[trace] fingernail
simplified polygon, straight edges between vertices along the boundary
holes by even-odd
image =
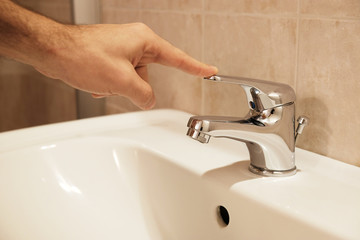
[[[144,110],[149,110],[153,108],[154,107],[156,103],[155,97],[153,94],[153,96],[150,100],[146,105],[141,108]]]
[[[149,105],[148,105],[146,109],[149,110],[153,108],[154,108],[154,107],[156,103],[155,98],[153,98],[153,99]]]
[[[218,73],[218,68],[214,66],[210,66],[213,70],[215,75],[216,74]]]

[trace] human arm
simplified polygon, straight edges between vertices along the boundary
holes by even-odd
[[[148,83],[147,68],[148,63],[157,63],[177,68],[194,75],[203,76],[216,75],[217,69],[197,61],[158,36],[148,27],[140,23],[117,25],[89,25],[85,26],[69,25],[64,25],[20,7],[8,0],[0,0],[0,55],[6,56],[30,65],[42,73],[52,78],[59,79],[74,87],[91,93],[95,96],[102,96],[121,95],[127,97],[142,109],[148,109],[153,107],[155,103],[154,95],[151,87]]]

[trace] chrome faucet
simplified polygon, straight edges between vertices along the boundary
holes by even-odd
[[[194,116],[190,118],[187,125],[188,129],[187,135],[202,143],[208,143],[211,137],[220,138],[226,138],[238,141],[244,142],[249,150],[250,160],[249,170],[254,173],[266,176],[288,176],[296,173],[295,158],[295,144],[296,138],[302,131],[308,120],[305,116],[298,119],[299,124],[297,130],[295,130],[295,94],[293,89],[289,85],[278,83],[247,78],[223,76],[218,75],[204,79],[223,83],[227,83],[239,85],[245,90],[249,108],[249,112],[244,118],[234,117],[210,116]]]

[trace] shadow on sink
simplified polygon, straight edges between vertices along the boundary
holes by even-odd
[[[250,180],[254,179],[261,178],[261,176],[253,174],[254,173],[249,172],[248,168],[250,164],[250,160],[243,160],[224,167],[218,168],[208,171],[207,172],[203,174],[203,177],[208,180],[212,180],[218,182],[222,184],[226,187],[230,187],[236,183]]]

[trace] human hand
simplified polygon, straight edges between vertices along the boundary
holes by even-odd
[[[52,78],[59,79],[78,89],[89,92],[95,97],[100,97],[118,95],[125,96],[142,109],[151,109],[155,104],[155,99],[153,91],[148,82],[147,64],[152,63],[157,63],[177,68],[191,74],[204,77],[213,75],[217,73],[217,68],[202,63],[192,58],[157,35],[149,28],[145,25],[140,23],[132,23],[134,24],[114,25],[96,25],[74,26],[66,26],[65,33],[60,34],[59,38],[55,47],[50,51],[51,55],[47,60],[40,64],[33,66],[40,72]]]

